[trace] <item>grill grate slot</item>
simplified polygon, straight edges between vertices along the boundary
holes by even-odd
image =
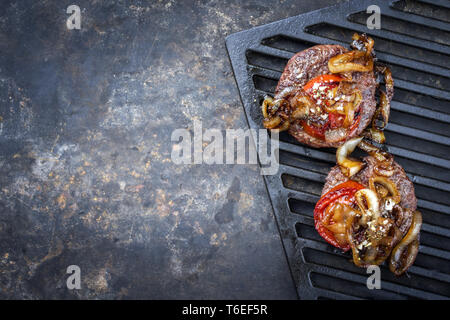
[[[433,256],[421,253],[421,254],[417,256],[415,263],[415,265],[420,267],[438,272],[449,274],[450,274],[450,264],[448,260],[446,260]]]
[[[280,149],[280,156],[279,160],[281,164],[300,168],[305,169],[319,173],[323,174],[327,174],[331,167],[330,163],[328,162],[317,160],[312,161],[312,159],[301,155],[286,151]]]
[[[320,196],[323,185],[323,181],[315,181],[311,179],[306,179],[286,174],[282,174],[282,180],[284,187],[293,190],[299,191],[301,192]]]
[[[286,51],[294,53],[301,51],[315,45],[317,43],[301,40],[296,38],[292,38],[284,35],[277,35],[272,37],[264,39],[260,43],[266,46]]]
[[[420,84],[440,89],[445,89],[450,87],[450,78],[439,75],[434,75],[434,74],[421,71],[414,70],[414,69],[401,66],[389,63],[380,59],[380,62],[384,63],[389,66],[393,74],[398,79],[409,81]]]
[[[369,32],[366,33],[374,39],[376,46],[376,51],[403,57],[406,56],[411,59],[426,63],[437,65],[443,67],[448,68],[448,55],[423,48],[417,47],[375,36]],[[333,40],[342,41],[342,39],[351,39],[353,33],[357,31],[325,23],[321,23],[316,25],[312,25],[307,28],[306,32]]]
[[[402,1],[397,1],[392,4],[392,8],[405,12],[410,13],[421,16],[446,22],[450,22],[450,9],[442,6],[438,6],[433,4],[428,3],[424,3],[420,1],[406,0],[400,0]]]
[[[402,89],[397,88],[395,91],[393,107],[395,108],[396,104],[395,102],[399,102],[413,106],[416,106],[427,110],[427,109],[446,114],[450,114],[450,100],[441,99],[428,95],[421,93],[417,93],[410,91]],[[448,117],[445,118],[447,123],[450,122]]]
[[[306,262],[322,266],[329,267],[353,273],[364,275],[366,274],[366,270],[355,266],[355,265],[346,262],[351,259],[351,254],[338,254],[310,248],[303,248],[302,252]],[[405,277],[399,278],[392,274],[388,269],[389,268],[383,266],[381,269],[383,279],[388,282],[393,284],[397,284],[410,287],[416,289],[421,289],[431,293],[450,296],[450,288],[443,283],[439,281],[411,273],[409,278]]]
[[[422,208],[419,208],[423,215],[423,221],[428,224],[435,225],[450,229],[450,215],[446,215],[445,213],[437,212],[435,211]]]
[[[396,124],[402,124],[408,127],[415,128],[425,131],[450,137],[450,128],[448,123],[430,119],[424,120],[421,116],[408,113],[392,109],[390,115],[389,122]]]
[[[323,288],[321,289],[331,290],[347,294],[351,293],[355,298],[370,299],[407,299],[407,296],[399,294],[394,293],[383,289],[379,290],[373,290],[373,292],[369,291],[366,286],[365,282],[357,282],[349,280],[343,279],[329,275],[323,274],[316,272],[311,272],[310,276],[311,282],[314,287]]]
[[[422,230],[421,233],[421,244],[431,247],[435,247],[439,249],[450,251],[450,238],[430,233]]]
[[[445,159],[449,159],[450,155],[450,149],[448,146],[425,140],[420,138],[416,138],[412,136],[404,134],[397,133],[392,131],[391,127],[388,125],[386,128],[386,140],[389,142],[388,145],[397,146],[397,147],[414,151],[421,153],[431,154],[437,157]],[[444,138],[443,141],[449,140]]]
[[[449,32],[448,17],[443,13],[449,10],[444,1],[436,0],[436,4],[430,4],[431,0],[411,1],[394,1],[354,0],[347,4],[309,13],[245,31],[228,37],[227,46],[250,127],[256,129],[262,127],[261,103],[265,94],[273,94],[282,71],[293,54],[317,44],[334,43],[348,45],[352,32],[364,30],[375,39],[378,60],[391,66],[395,80],[396,89],[391,108],[391,119],[386,131],[389,150],[415,184],[418,206],[423,215],[423,227],[420,250],[415,264],[406,276],[398,278],[388,272],[386,266],[382,266],[382,290],[368,290],[366,286],[367,275],[364,269],[357,268],[350,261],[350,253],[343,253],[327,244],[316,232],[313,221],[313,211],[330,168],[335,165],[335,149],[315,149],[300,144],[291,136],[284,132],[280,134],[280,168],[277,175],[265,177],[276,218],[300,298],[323,299],[361,298],[366,299],[410,299],[449,298],[450,293],[450,105]],[[384,30],[365,30],[361,24],[366,8],[372,4],[380,5],[383,14],[382,21]],[[405,33],[406,23],[410,25],[411,32]]]

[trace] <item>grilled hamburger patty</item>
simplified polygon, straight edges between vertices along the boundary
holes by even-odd
[[[417,200],[415,195],[413,183],[410,181],[402,167],[394,161],[392,165],[394,169],[394,172],[392,176],[387,178],[394,183],[401,197],[401,200],[397,209],[403,212],[404,216],[401,222],[394,217],[394,221],[399,222],[397,225],[404,236],[408,230],[411,223],[413,213],[417,206]],[[377,164],[376,159],[371,156],[367,156],[363,160],[366,165],[360,172],[351,177],[351,179],[367,187],[369,186],[369,180],[374,174],[374,168]],[[339,184],[351,180],[343,174],[338,165],[332,168],[327,177],[322,192],[322,196]],[[411,210],[403,210],[400,208],[406,208]]]
[[[317,45],[295,54],[288,62],[281,76],[275,92],[275,99],[283,98],[288,100],[300,91],[303,91],[302,87],[310,80],[318,76],[325,74],[330,74],[328,67],[328,60],[334,56],[347,52],[347,49],[339,45]],[[343,140],[334,142],[322,140],[312,136],[305,132],[299,121],[292,122],[288,132],[300,142],[315,147],[337,147],[347,140],[359,135],[369,124],[376,110],[376,105],[375,92],[377,83],[373,71],[369,72],[352,72],[352,77],[354,81],[352,86],[361,92],[362,98],[359,111],[361,119],[356,129],[351,132],[347,132],[347,136]]]

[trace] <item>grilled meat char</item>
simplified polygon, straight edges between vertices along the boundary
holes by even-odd
[[[288,62],[281,76],[275,92],[275,99],[285,99],[293,103],[293,98],[297,95],[306,95],[303,88],[310,80],[321,75],[331,74],[328,68],[328,62],[330,58],[349,51],[340,45],[317,45],[295,54]],[[360,90],[362,99],[356,116],[360,117],[359,122],[355,128],[346,131],[346,135],[338,140],[339,141],[323,139],[313,136],[306,132],[301,120],[291,122],[288,132],[300,142],[315,147],[337,147],[349,139],[356,136],[360,135],[365,128],[369,125],[376,109],[376,103],[375,93],[377,85],[376,78],[373,71],[367,72],[351,72],[352,81],[345,83],[349,86],[348,90]],[[312,120],[320,124],[320,122],[315,119],[310,115],[308,121]]]
[[[392,164],[393,170],[393,174],[389,178],[396,187],[400,195],[401,199],[400,203],[395,207],[393,211],[389,213],[390,217],[395,221],[402,234],[405,235],[411,225],[412,213],[417,209],[417,200],[415,194],[413,183],[410,181],[402,167],[394,161]],[[338,165],[332,168],[327,177],[322,192],[322,196],[332,189],[334,187],[349,180],[355,181],[366,187],[369,187],[369,179],[375,175],[374,169],[377,164],[377,160],[371,156],[367,156],[362,160],[366,163],[365,168],[350,178],[344,175]],[[399,213],[401,210],[401,219],[397,216],[393,216]]]

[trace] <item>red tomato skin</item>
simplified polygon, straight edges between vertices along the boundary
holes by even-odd
[[[339,82],[343,80],[343,78],[337,75],[333,74],[324,74],[326,75],[321,75],[314,78],[309,81],[303,86],[303,90],[306,91],[307,91],[313,87],[315,83],[322,83]]]
[[[328,123],[321,127],[317,127],[313,125],[309,125],[306,120],[302,120],[301,123],[305,132],[309,135],[319,139],[324,140],[325,138],[325,133],[324,135]]]
[[[348,244],[344,246],[339,244],[335,238],[334,234],[322,224],[325,209],[331,204],[345,196],[347,196],[348,203],[354,203],[354,195],[358,190],[366,188],[364,186],[354,181],[350,180],[340,184],[335,187],[328,192],[319,199],[314,210],[314,217],[315,227],[318,232],[322,238],[332,245],[343,250],[344,252],[350,250],[350,245]]]

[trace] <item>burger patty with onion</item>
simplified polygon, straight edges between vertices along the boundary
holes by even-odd
[[[399,164],[395,162],[390,154],[380,151],[358,138],[354,138],[346,143],[337,150],[337,159],[338,165],[332,168],[328,175],[320,198],[316,205],[314,212],[315,227],[321,236],[329,243],[345,251],[352,250],[353,261],[357,266],[364,267],[371,265],[378,265],[387,260],[392,272],[397,275],[404,273],[413,263],[418,252],[422,217],[417,208],[417,201],[414,191],[414,187]],[[360,161],[347,157],[357,145],[371,154]]]
[[[300,142],[315,147],[337,147],[346,141],[361,134],[366,127],[371,123],[377,110],[382,110],[381,114],[386,124],[389,111],[389,103],[393,93],[393,82],[389,69],[374,62],[375,58],[373,51],[374,42],[369,36],[354,34],[351,51],[339,45],[318,45],[295,54],[287,64],[276,88],[274,97],[266,96],[262,105],[263,124],[267,129],[282,131],[286,130]],[[387,94],[381,92],[379,106],[376,97],[378,85],[377,76],[380,72],[385,76],[386,90]]]

